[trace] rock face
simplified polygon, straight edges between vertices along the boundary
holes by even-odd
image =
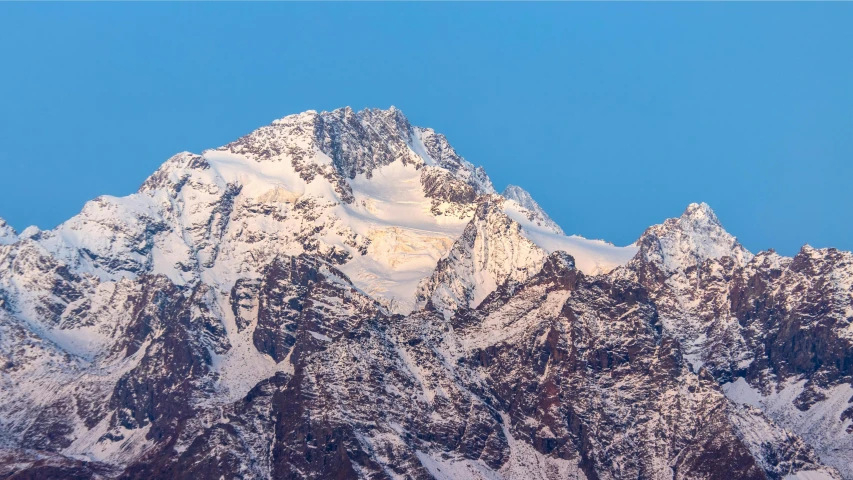
[[[622,247],[565,235],[525,190],[511,186],[498,196],[485,172],[460,157],[440,133],[412,126],[399,110],[344,110],[288,116],[216,150],[174,155],[130,197],[100,197],[55,230],[27,229],[18,234],[0,219],[0,478],[365,478],[580,479],[853,478],[853,255],[806,246],[794,259],[770,251],[752,255],[725,231],[707,204],[692,204],[681,217],[648,229],[633,246]]]

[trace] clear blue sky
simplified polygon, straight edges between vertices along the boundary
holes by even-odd
[[[648,226],[678,214],[692,201],[708,201],[728,229],[753,251],[770,248],[792,255],[804,244],[853,248],[853,4],[689,4],[527,4],[435,3],[421,4],[159,3],[29,4],[0,3],[0,215],[19,230],[32,223],[48,229],[79,211],[85,201],[101,194],[129,195],[172,153],[217,147],[281,116],[306,110],[398,106],[414,124],[442,131],[466,158],[485,167],[499,189],[512,182],[527,189],[567,232],[629,244]]]

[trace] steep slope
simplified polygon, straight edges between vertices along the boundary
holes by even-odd
[[[837,468],[848,478],[853,477],[853,350],[853,255],[833,249],[816,249],[806,246],[792,259],[780,258],[772,253],[762,253],[734,279],[731,289],[731,309],[744,326],[743,336],[750,351],[750,363],[732,374],[733,382],[725,389],[735,401],[760,406],[778,422],[803,436],[815,447],[824,462]]]
[[[662,224],[653,226],[646,230],[637,242],[641,249],[643,260],[657,265],[669,273],[701,264],[704,260],[731,257],[738,265],[747,262],[752,256],[737,240],[724,229],[714,213],[706,203],[694,203],[689,205],[683,214],[678,219],[669,219]]]
[[[202,281],[228,288],[243,272],[256,272],[277,254],[313,253],[340,265],[357,286],[403,313],[414,308],[416,284],[429,274],[472,218],[478,196],[495,193],[486,174],[457,155],[444,137],[430,130],[411,126],[402,114],[393,108],[387,111],[342,109],[326,113],[308,112],[283,118],[221,148],[198,155],[183,152],[169,160],[143,184],[138,193],[124,198],[101,197],[86,204],[81,213],[53,230],[27,235],[57,260],[76,272],[91,274],[105,281],[146,273],[164,274],[179,285]],[[538,215],[515,203],[512,211],[525,222]],[[548,230],[541,243],[552,244],[567,239]],[[586,241],[573,236],[573,252],[581,258]]]

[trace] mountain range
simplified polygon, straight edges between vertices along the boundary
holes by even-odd
[[[280,119],[218,149],[173,155],[129,197],[96,197],[75,216],[50,231],[31,227],[17,233],[0,218],[0,478],[31,479],[123,478],[618,479],[853,479],[853,254],[804,246],[794,258],[746,250],[703,202],[689,205],[681,216],[650,227],[632,244],[624,247],[565,233],[523,188],[511,185],[498,194],[485,171],[462,158],[439,132],[411,125],[399,109],[307,111]]]

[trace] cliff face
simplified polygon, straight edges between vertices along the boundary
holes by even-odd
[[[851,322],[853,318],[853,258],[849,253],[805,247],[793,260],[766,251],[753,256],[728,234],[707,205],[693,203],[681,217],[648,229],[632,247],[565,236],[527,192],[512,186],[499,196],[484,172],[459,156],[440,133],[412,126],[399,110],[341,110],[288,116],[219,149],[173,156],[128,198],[100,197],[53,231],[28,228],[19,234],[0,221],[0,474],[15,478],[784,478],[853,478]]]

